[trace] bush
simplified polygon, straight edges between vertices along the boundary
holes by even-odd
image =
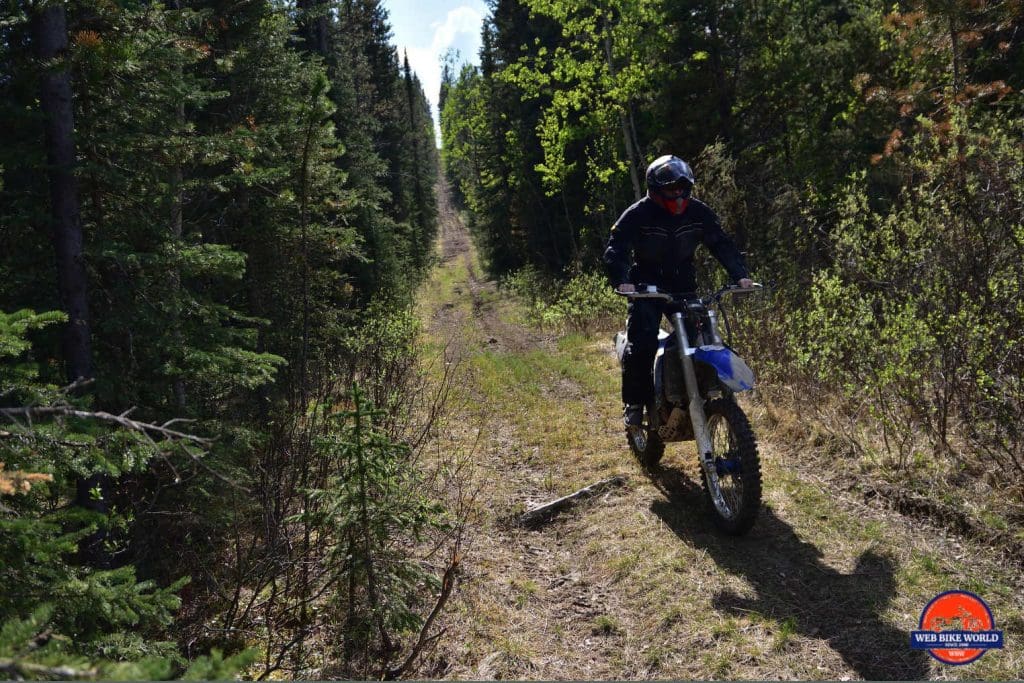
[[[533,268],[525,268],[505,278],[501,284],[528,303],[528,316],[531,323],[545,329],[585,332],[607,327],[611,320],[622,318],[625,313],[625,300],[614,293],[604,275],[596,272],[584,272],[566,281],[558,281],[542,275]]]
[[[854,401],[870,406],[897,466],[904,469],[915,446],[914,433],[923,434],[932,450],[945,457],[948,471],[976,463],[975,453],[983,457],[994,480],[1005,484],[1024,481],[1024,385],[1024,308],[1019,301],[1024,282],[1024,153],[1020,146],[1020,123],[972,125],[957,117],[949,130],[927,125],[908,143],[915,152],[908,158],[903,188],[895,203],[881,211],[871,207],[863,175],[853,176],[838,207],[839,219],[831,238],[832,264],[815,276],[810,301],[790,343],[802,366],[821,379],[839,387]]]

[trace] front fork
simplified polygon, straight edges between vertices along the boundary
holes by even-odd
[[[706,476],[709,490],[717,507],[725,506],[718,482],[718,476],[713,458],[713,448],[704,408],[704,400],[700,393],[693,358],[695,349],[691,345],[685,329],[683,313],[675,311],[670,317],[676,334],[681,364],[689,402],[689,410],[700,462]]]

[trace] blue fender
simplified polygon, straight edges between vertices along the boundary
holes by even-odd
[[[694,352],[694,359],[714,368],[721,382],[732,391],[739,392],[750,390],[754,387],[755,380],[754,373],[744,361],[727,346],[719,345],[708,345],[697,348]]]

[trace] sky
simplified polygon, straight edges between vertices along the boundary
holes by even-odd
[[[488,11],[483,0],[384,0],[383,5],[387,8],[400,61],[407,51],[411,68],[418,76],[432,107],[439,145],[440,141],[438,122],[437,102],[441,79],[441,58],[448,48],[456,48],[460,53],[462,62],[479,63],[478,53],[481,43],[480,33],[482,22]]]

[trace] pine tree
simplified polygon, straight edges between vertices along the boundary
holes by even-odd
[[[114,4],[89,1],[60,6],[66,17],[67,53],[37,55],[44,26],[31,24],[38,7],[6,2],[0,28],[0,275],[0,311],[0,341],[0,494],[5,495],[0,526],[6,593],[0,597],[0,669],[13,675],[208,676],[228,675],[248,661],[215,653],[188,666],[164,638],[183,597],[195,622],[216,616],[251,629],[253,613],[211,587],[227,584],[258,597],[264,587],[282,580],[280,624],[297,616],[300,631],[317,625],[309,608],[311,569],[326,558],[311,526],[297,545],[287,544],[299,511],[314,512],[310,490],[330,490],[335,465],[312,448],[311,405],[332,397],[332,378],[360,376],[396,424],[407,404],[399,378],[409,373],[415,318],[404,309],[429,264],[437,223],[434,195],[436,152],[427,100],[414,73],[400,68],[380,2],[236,3],[214,0]],[[83,252],[71,264],[81,268],[88,319],[66,304],[57,283],[71,271],[56,257],[46,225],[68,205],[50,199],[50,175],[65,189],[77,185]],[[59,328],[70,314],[30,312],[63,310],[88,322],[93,364],[88,396],[60,389],[75,352],[60,344]],[[47,125],[60,119],[38,108],[41,83],[71,88],[57,98],[74,116],[74,161],[47,162]],[[108,476],[104,512],[67,508],[78,478]],[[69,559],[69,549],[101,527],[112,562],[102,570]],[[264,632],[268,674],[278,661],[303,666],[303,650]],[[60,637],[24,656],[25,643],[49,631]],[[413,604],[425,587],[402,585],[392,592]],[[245,645],[229,635],[221,643],[230,654]],[[230,544],[228,536],[252,538],[252,545]],[[229,546],[236,555],[229,567],[220,561]],[[196,579],[184,592],[182,575]]]

